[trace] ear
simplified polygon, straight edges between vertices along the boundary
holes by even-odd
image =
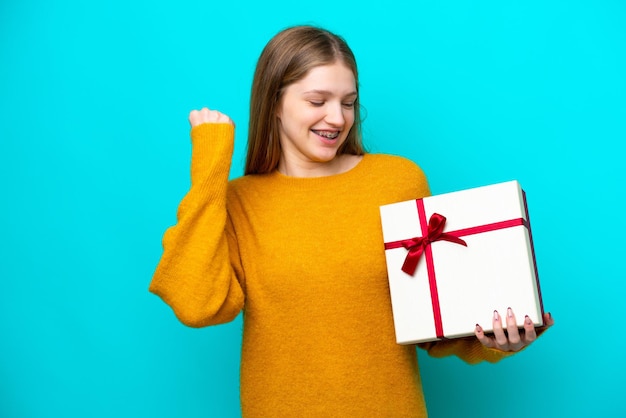
[[[275,111],[275,115],[280,123],[282,120],[282,95],[278,97],[276,101]]]

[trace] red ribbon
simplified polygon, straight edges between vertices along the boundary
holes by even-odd
[[[498,222],[444,233],[446,218],[434,212],[427,224],[425,210],[422,199],[417,199],[416,202],[419,221],[422,231],[427,230],[426,236],[385,243],[385,250],[403,247],[409,249],[401,270],[410,275],[414,274],[420,258],[424,254],[426,261],[436,333],[437,338],[444,338],[443,328],[433,259],[430,244],[439,240],[443,240],[467,246],[466,242],[457,237],[493,231],[516,226],[523,226],[530,230],[529,224],[525,219],[521,218]]]
[[[465,241],[453,235],[443,232],[446,221],[446,217],[437,213],[433,213],[428,221],[427,232],[425,236],[408,239],[400,241],[401,245],[409,251],[402,266],[402,271],[410,275],[414,274],[420,259],[426,248],[433,242],[443,240],[462,245],[467,246]]]

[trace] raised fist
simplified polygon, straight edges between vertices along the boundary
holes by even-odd
[[[190,112],[189,117],[189,121],[192,128],[201,124],[208,123],[225,123],[230,124],[234,126],[234,122],[226,115],[220,112],[215,110],[211,110],[205,107],[199,110],[194,110]]]

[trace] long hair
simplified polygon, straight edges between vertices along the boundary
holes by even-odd
[[[359,87],[356,61],[353,53],[343,38],[326,30],[311,26],[296,26],[281,31],[270,40],[263,50],[259,58],[254,75],[251,94],[247,155],[245,169],[245,174],[266,174],[277,168],[281,153],[277,110],[284,90],[291,84],[303,79],[311,68],[323,65],[329,65],[339,61],[345,65],[353,72],[356,85],[357,97],[354,107],[354,123],[345,141],[338,150],[338,154],[348,154],[361,155],[365,153],[362,143],[358,93]]]

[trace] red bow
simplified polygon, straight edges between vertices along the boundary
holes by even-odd
[[[408,274],[413,275],[416,269],[420,259],[427,246],[436,241],[443,240],[462,245],[467,246],[465,241],[453,235],[443,232],[446,220],[445,216],[435,213],[433,213],[428,222],[427,234],[423,237],[413,238],[401,241],[402,246],[409,250],[401,270]]]

